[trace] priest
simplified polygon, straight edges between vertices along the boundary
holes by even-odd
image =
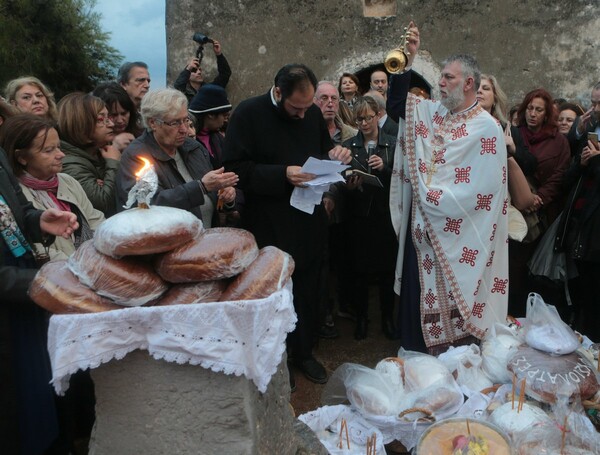
[[[412,63],[418,51],[420,41],[418,28],[410,22],[407,46],[408,60],[405,72],[391,76],[387,107],[388,114],[401,123],[392,177],[390,202],[393,223],[399,238],[399,250],[396,273],[395,290],[401,297],[400,317],[403,348],[438,354],[453,346],[475,342],[481,339],[495,322],[504,322],[507,314],[508,280],[507,217],[508,200],[505,145],[501,126],[477,103],[476,94],[481,79],[476,59],[468,55],[453,55],[445,61],[439,83],[440,101],[423,100],[409,93]]]

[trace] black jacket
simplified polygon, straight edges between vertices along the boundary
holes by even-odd
[[[174,159],[161,149],[152,134],[147,131],[129,145],[123,153],[117,179],[117,210],[122,211],[130,190],[136,182],[135,172],[139,170],[143,165],[140,157],[145,157],[154,165],[158,178],[159,187],[152,200],[153,204],[174,207],[189,211],[202,220],[200,205],[204,204],[205,197],[199,182],[206,173],[212,170],[208,152],[197,140],[187,138],[182,146],[177,149],[194,181],[185,182],[178,170]],[[217,192],[207,193],[215,204],[217,199]]]
[[[215,84],[225,88],[231,76],[232,72],[227,60],[223,54],[216,56],[217,66],[217,76],[210,84]],[[187,68],[185,68],[178,76],[173,84],[174,88],[184,93],[190,102],[192,98],[193,98],[197,91],[196,89],[189,84],[189,81],[191,73]],[[201,85],[208,83],[204,82]]]
[[[576,260],[588,261],[596,263],[600,262],[600,156],[595,156],[589,160],[587,166],[581,166],[579,156],[576,156],[570,168],[565,174],[563,179],[565,190],[570,189],[566,207],[562,214],[555,242],[555,251],[565,251],[567,255]],[[585,202],[578,212],[574,210],[574,203],[583,197]]]
[[[293,189],[286,176],[287,166],[302,166],[309,157],[328,159],[327,152],[334,147],[320,109],[314,104],[306,111],[303,119],[292,119],[273,104],[270,93],[248,99],[239,104],[232,116],[228,127],[223,150],[223,162],[226,170],[236,172],[240,179],[237,187],[244,191],[245,201],[243,226],[255,235],[259,247],[273,245],[291,254],[294,259],[297,271],[305,269],[323,256],[327,227],[327,217],[321,205],[316,206],[312,215],[290,206],[290,199]]]
[[[389,199],[390,183],[393,164],[396,141],[394,137],[386,134],[380,130],[376,151],[376,154],[382,158],[384,166],[380,171],[372,169],[371,174],[376,175],[380,180],[383,185],[383,189],[378,187],[366,184],[362,184],[362,190],[357,189],[353,190],[347,190],[345,186],[340,187],[345,199],[344,205],[348,216],[353,216],[366,217],[372,212],[382,214],[389,214]],[[342,146],[351,150],[353,159],[350,164],[353,168],[364,172],[368,172],[368,157],[363,135],[360,131],[355,137],[343,143]]]

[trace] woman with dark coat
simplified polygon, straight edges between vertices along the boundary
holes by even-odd
[[[563,175],[568,168],[571,158],[568,141],[558,130],[556,111],[553,104],[552,96],[545,89],[537,89],[528,93],[517,111],[519,125],[518,130],[528,151],[537,159],[537,166],[533,174],[525,173],[534,189],[534,203],[528,210],[536,212],[543,221],[542,233],[559,215],[564,205],[564,196],[561,184]],[[509,314],[516,316],[524,316],[527,298],[530,291],[534,290],[542,295],[546,302],[560,306],[559,295],[548,290],[534,288],[526,265],[539,243],[541,236],[523,243],[511,242],[509,246]]]
[[[72,213],[49,209],[43,212],[35,209],[25,198],[16,179],[11,172],[4,151],[0,148],[0,223],[2,227],[0,243],[0,293],[2,297],[0,307],[0,418],[0,437],[2,453],[19,454],[41,454],[56,442],[59,430],[53,392],[50,384],[51,372],[46,345],[48,314],[28,298],[27,290],[36,273],[36,265],[29,245],[34,242],[52,243],[54,234],[69,238],[77,227],[76,216]]]
[[[342,222],[346,247],[349,251],[352,268],[351,277],[347,282],[351,287],[357,321],[354,337],[359,340],[367,337],[369,280],[376,277],[378,283],[381,312],[382,329],[385,335],[390,338],[394,336],[393,312],[394,298],[393,286],[396,260],[397,240],[391,221],[389,205],[389,192],[395,145],[395,139],[380,132],[378,127],[379,111],[377,103],[373,98],[366,96],[357,100],[354,105],[354,111],[359,132],[356,136],[341,144],[352,151],[351,168],[377,176],[383,187],[368,184],[364,177],[356,176],[350,177],[344,190],[346,213]]]
[[[584,147],[581,155],[576,157],[569,170],[564,174],[564,187],[571,189],[565,209],[562,215],[557,233],[555,248],[560,251],[564,251],[568,258],[574,261],[579,276],[576,280],[576,286],[570,287],[575,309],[575,328],[595,342],[600,342],[600,327],[595,317],[600,306],[600,298],[597,285],[600,275],[600,147],[589,140],[588,145]]]

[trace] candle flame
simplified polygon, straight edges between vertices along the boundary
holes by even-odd
[[[149,160],[143,157],[140,157],[140,159],[144,162],[144,166],[138,171],[135,174],[136,177],[139,178],[152,166]]]

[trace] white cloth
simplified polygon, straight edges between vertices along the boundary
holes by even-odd
[[[286,288],[265,299],[156,307],[137,307],[92,314],[68,315],[55,315],[51,317],[48,336],[48,347],[53,373],[52,384],[60,396],[68,389],[70,376],[81,369],[95,368],[114,359],[121,359],[134,349],[145,349],[154,359],[182,364],[189,363],[229,375],[244,376],[254,382],[260,392],[264,393],[283,356],[287,333],[293,331],[297,320],[293,305],[291,279]]]
[[[508,282],[508,234],[507,217],[508,197],[506,179],[506,153],[502,130],[494,119],[478,105],[466,111],[452,114],[441,103],[418,98],[408,93],[405,122],[401,124],[391,184],[390,205],[393,223],[399,238],[399,250],[396,274],[395,291],[400,293],[405,241],[407,233],[411,235],[417,254],[421,293],[421,321],[425,342],[429,347],[453,342],[470,334],[481,339],[494,322],[504,322],[507,314]],[[408,226],[408,218],[412,218],[412,225]]]

